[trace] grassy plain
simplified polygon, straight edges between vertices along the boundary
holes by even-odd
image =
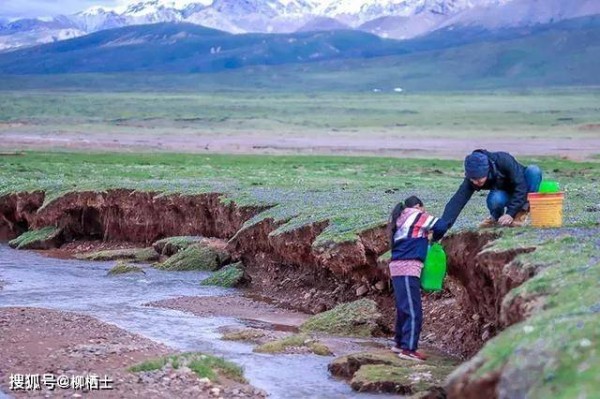
[[[359,137],[369,132],[384,132],[391,137],[403,135],[465,137],[493,137],[500,134],[504,137],[595,137],[599,132],[589,126],[600,122],[600,91],[521,93],[448,93],[430,94],[370,92],[362,93],[279,93],[275,92],[241,93],[147,93],[137,92],[115,93],[36,91],[0,91],[0,132],[67,132],[80,131],[90,133],[129,133],[138,137],[151,136],[175,130],[193,135],[219,135],[238,132],[286,135],[311,135],[342,131]]]

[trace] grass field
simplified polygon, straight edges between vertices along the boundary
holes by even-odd
[[[600,91],[517,94],[503,93],[479,94],[428,94],[380,93],[342,94],[231,93],[186,94],[182,93],[70,93],[69,92],[0,92],[0,122],[5,122],[0,131],[7,129],[6,123],[23,124],[9,129],[19,131],[33,128],[42,131],[60,130],[105,129],[116,132],[130,130],[139,135],[158,129],[183,129],[194,132],[219,134],[230,131],[238,131],[285,134],[292,132],[321,133],[337,129],[360,134],[372,129],[398,135],[409,133],[469,137],[474,133],[481,137],[503,134],[513,137],[527,135],[538,137],[556,136],[573,138],[598,135],[598,131],[584,127],[600,122]]]
[[[443,93],[433,94],[368,92],[360,93],[341,93],[223,92],[192,94],[171,92],[159,93],[132,92],[0,91],[0,149],[76,149],[138,152],[142,151],[214,153],[343,154],[457,159],[477,147],[508,151],[523,156],[557,155],[579,160],[592,157],[600,152],[600,90],[547,91],[520,94],[504,92],[484,93]]]

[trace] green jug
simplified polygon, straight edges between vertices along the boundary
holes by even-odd
[[[441,244],[437,243],[433,243],[429,247],[427,255],[421,275],[421,286],[424,291],[433,292],[442,290],[443,283],[446,273],[447,266],[446,263],[446,254]]]

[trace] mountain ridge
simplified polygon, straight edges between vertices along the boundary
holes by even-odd
[[[540,86],[556,84],[600,85],[600,17],[584,17],[565,21],[526,28],[513,28],[495,32],[476,27],[439,31],[407,41],[385,39],[368,33],[348,30],[283,34],[235,34],[184,23],[167,23],[133,26],[108,30],[69,40],[0,54],[0,74],[41,74],[47,76],[82,74],[128,73],[186,75],[220,76],[229,71],[241,71],[236,75],[245,76],[244,84],[270,85],[270,81],[281,75],[287,76],[282,84],[289,84],[293,80],[300,82],[307,73],[328,87],[332,85],[322,79],[334,81],[346,75],[351,82],[342,83],[353,87],[360,82],[398,82],[398,87],[420,88],[429,87],[444,89],[468,87],[469,83],[485,86],[507,86],[531,83]]]
[[[600,14],[600,3],[596,0],[384,0],[246,0],[242,2],[234,0],[144,0],[129,3],[115,8],[95,6],[74,14],[56,16],[49,20],[33,18],[0,23],[0,51],[61,40],[117,27],[164,22],[187,22],[234,33],[291,33],[312,26],[316,29],[338,29],[345,26],[375,34],[385,38],[408,39],[450,26],[481,25],[491,29],[529,25],[589,15]]]

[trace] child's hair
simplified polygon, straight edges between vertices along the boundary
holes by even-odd
[[[423,202],[419,198],[415,196],[410,196],[403,201],[397,204],[392,211],[388,225],[389,236],[390,242],[390,246],[393,246],[394,240],[394,236],[397,230],[396,222],[398,218],[406,208],[410,208],[414,207],[418,205],[423,207]]]

